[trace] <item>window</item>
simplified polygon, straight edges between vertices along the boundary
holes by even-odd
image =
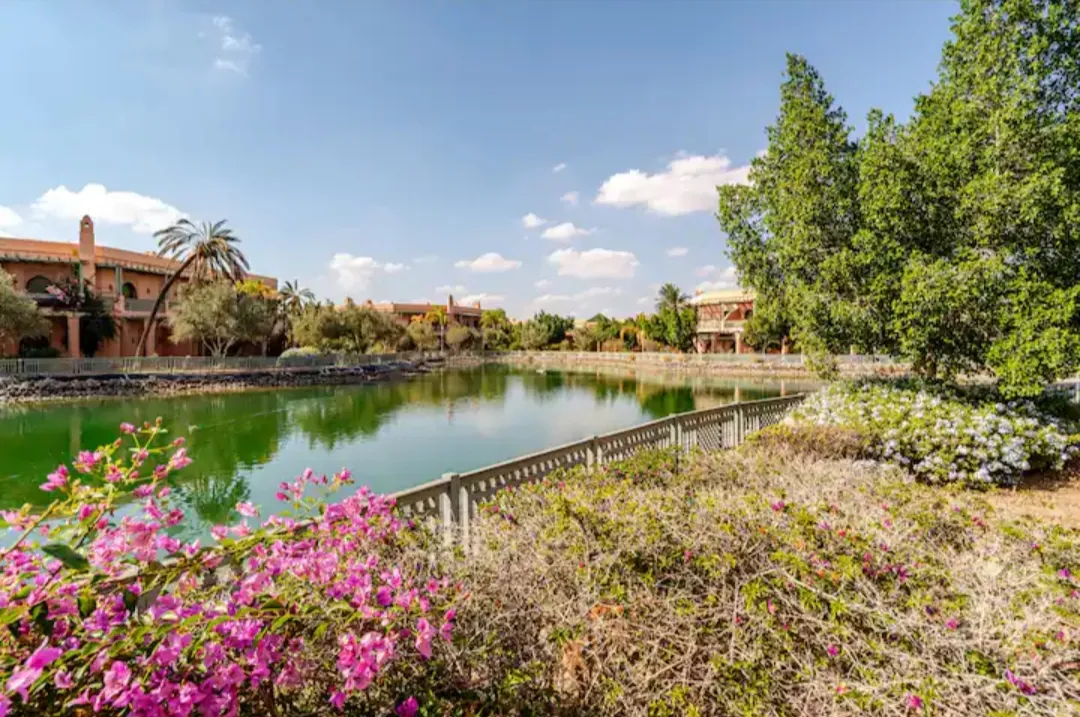
[[[48,290],[54,283],[46,277],[38,275],[28,280],[25,287],[27,293],[34,294],[46,294]]]
[[[135,286],[130,282],[125,282],[122,287],[122,291],[121,292],[124,297],[128,299],[133,299],[137,298],[137,290]]]

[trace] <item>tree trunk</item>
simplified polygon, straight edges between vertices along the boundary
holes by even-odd
[[[141,336],[135,352],[135,356],[142,356],[144,352],[149,333],[152,329],[161,307],[164,303],[168,293],[177,279],[188,267],[193,261],[196,256],[192,255],[184,261],[174,274],[168,278],[157,298],[153,306]]]

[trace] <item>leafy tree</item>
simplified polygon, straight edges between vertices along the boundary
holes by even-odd
[[[212,281],[189,284],[185,287],[170,319],[173,341],[195,340],[202,344],[211,355],[217,357],[224,356],[238,343],[247,341],[256,342],[266,335],[275,318],[265,302],[240,291],[231,283],[226,281]]]
[[[44,335],[48,329],[48,322],[41,313],[35,301],[15,290],[13,278],[0,268],[0,344],[15,342],[27,337],[36,337]]]
[[[261,346],[261,352],[263,356],[267,355],[269,343],[287,333],[289,329],[289,318],[286,313],[283,296],[260,280],[250,278],[235,283],[238,292],[250,298],[250,302],[243,305],[242,309],[248,313],[247,319],[254,326],[262,330],[256,340]]]
[[[408,325],[406,332],[416,349],[423,351],[430,351],[440,347],[440,339],[431,323],[424,321],[414,321]]]
[[[541,350],[549,346],[551,337],[549,327],[534,318],[524,323],[521,330],[520,341],[522,348],[530,351]]]
[[[481,329],[484,348],[498,351],[510,349],[513,341],[513,326],[504,309],[483,310],[481,317]]]
[[[558,344],[565,340],[567,332],[573,328],[574,324],[573,318],[568,317],[564,317],[542,311],[535,315],[532,320],[541,326],[546,334],[547,339],[544,345]]]
[[[187,277],[193,282],[203,281],[215,277],[232,280],[241,280],[248,272],[248,263],[242,252],[236,245],[240,241],[225,224],[225,219],[214,223],[205,222],[198,227],[188,219],[182,219],[175,224],[155,233],[159,246],[159,255],[180,262],[179,267],[165,282],[152,308],[135,352],[137,356],[143,355],[150,330],[168,294],[179,277],[187,272]]]
[[[949,380],[961,373],[992,372],[1007,396],[1032,396],[1047,383],[1080,368],[1080,111],[1080,28],[1075,0],[964,0],[943,53],[937,83],[916,101],[915,114],[905,125],[878,111],[870,112],[867,132],[857,146],[850,142],[842,111],[834,107],[819,77],[802,59],[790,56],[777,124],[769,130],[769,150],[752,165],[749,186],[721,188],[718,217],[743,282],[757,292],[757,304],[747,332],[768,335],[789,330],[809,352],[886,351],[908,359],[924,376]]]
[[[458,324],[453,324],[446,330],[445,337],[445,341],[449,348],[455,351],[466,349],[479,344],[481,336],[480,332],[474,329]]]

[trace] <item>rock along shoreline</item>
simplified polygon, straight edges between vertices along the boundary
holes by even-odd
[[[235,392],[262,389],[376,383],[423,374],[444,364],[440,358],[416,361],[398,361],[375,365],[309,368],[287,368],[260,370],[168,373],[72,375],[33,375],[14,377],[0,377],[0,406],[9,405],[74,401],[105,398],[156,397]]]

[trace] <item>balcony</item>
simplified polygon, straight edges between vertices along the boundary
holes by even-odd
[[[698,333],[739,333],[743,331],[745,321],[741,320],[706,319],[698,321],[697,328]]]

